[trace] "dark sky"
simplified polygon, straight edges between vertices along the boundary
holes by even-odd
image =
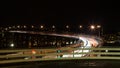
[[[74,1],[68,2],[59,2],[61,1],[56,2],[52,1],[46,2],[42,2],[24,1],[18,1],[10,2],[12,1],[7,2],[3,2],[1,5],[0,22],[1,25],[16,24],[54,24],[59,25],[63,24],[77,25],[81,24],[84,25],[95,24],[99,24],[103,26],[106,32],[107,31],[120,31],[119,26],[120,26],[119,22],[120,22],[119,18],[120,19],[119,7],[114,6],[113,2],[112,0],[106,1],[90,0],[86,0],[83,2],[72,2]]]

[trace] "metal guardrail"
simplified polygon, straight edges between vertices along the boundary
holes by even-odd
[[[115,59],[119,60],[118,59],[120,60],[120,48],[83,48],[85,49],[81,48],[62,48],[58,49],[29,49],[13,50],[0,50],[0,64],[9,63],[23,62],[36,61],[43,61],[58,60],[67,60],[82,59],[112,59],[117,60]],[[63,57],[60,55],[73,55],[73,57]],[[73,52],[76,50],[83,50],[82,52],[78,53]],[[82,55],[84,55],[83,54],[88,56],[74,57],[74,55]],[[84,50],[90,50],[90,52],[84,52]],[[57,51],[60,50],[60,52]]]

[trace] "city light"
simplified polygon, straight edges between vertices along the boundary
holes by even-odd
[[[66,27],[67,28],[69,28],[68,24]]]
[[[73,44],[72,40],[70,43],[71,44]]]
[[[34,28],[33,24],[31,27]]]
[[[54,24],[52,27],[53,28],[55,28]]]
[[[5,28],[5,30],[8,30],[8,28]]]
[[[99,25],[97,25],[97,28],[101,28],[101,26]]]
[[[11,29],[11,27],[8,28]]]
[[[14,47],[14,46],[13,42],[11,45],[10,43],[10,47]]]
[[[97,31],[98,33],[99,38],[101,34],[101,29],[100,31],[101,25],[91,25],[90,28],[91,30],[100,29]]]
[[[79,28],[82,28],[82,25],[80,25]]]
[[[20,26],[17,26],[17,28],[20,28]]]
[[[23,27],[26,28],[25,24]]]
[[[66,42],[66,44],[69,44],[69,42]]]
[[[45,27],[43,26],[42,24],[40,27],[41,29]]]
[[[108,52],[108,50],[105,50],[105,52]]]
[[[96,26],[92,25],[90,27],[92,30],[96,28],[94,27]]]

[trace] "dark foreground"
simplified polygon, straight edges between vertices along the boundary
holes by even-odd
[[[50,61],[45,61],[31,62],[26,62],[18,63],[4,64],[0,64],[0,68],[119,68],[120,66],[120,60],[101,60],[95,59],[97,60],[93,59],[95,60],[90,60],[84,59],[86,60],[64,60]]]

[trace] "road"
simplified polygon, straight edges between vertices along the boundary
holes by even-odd
[[[79,34],[56,34],[56,33],[34,32],[34,31],[8,31],[13,33],[29,33],[29,34],[40,34],[40,35],[61,36],[61,37],[69,37],[69,38],[75,38],[80,40],[77,41],[77,43],[79,46],[77,46],[78,48],[92,48],[92,47],[100,47],[102,43],[102,39],[98,37],[95,36],[91,36],[91,35],[79,35]],[[74,53],[81,53],[81,52],[90,52],[90,50],[81,50],[81,49],[78,49],[78,50],[73,51]],[[67,58],[67,57],[73,57],[73,54],[65,54],[62,57]],[[82,57],[85,56],[85,54],[75,54],[74,57]],[[44,58],[48,58],[48,57],[55,57],[55,56],[45,56]],[[83,43],[83,45],[80,45],[80,42],[78,42],[82,40]],[[62,48],[65,48],[65,47],[62,47]],[[75,46],[74,44],[73,46]],[[57,57],[57,56],[56,57]]]

